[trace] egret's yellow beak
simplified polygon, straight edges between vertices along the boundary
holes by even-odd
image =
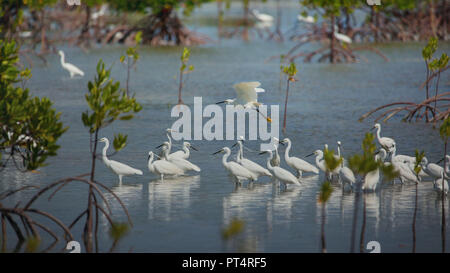
[[[267,117],[267,120],[270,124],[272,121],[273,120],[269,117]]]

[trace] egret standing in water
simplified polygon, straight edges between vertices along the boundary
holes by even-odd
[[[184,171],[171,162],[164,160],[157,160],[153,162],[154,158],[154,155],[152,151],[150,151],[148,157],[148,168],[151,172],[160,176],[162,183],[164,180],[164,176],[167,175],[179,176],[184,174]]]
[[[231,161],[226,162],[231,153],[231,150],[227,147],[225,147],[220,150],[212,154],[225,153],[222,159],[222,163],[224,167],[234,178],[238,183],[242,183],[243,180],[248,180],[253,181],[257,180],[257,176],[238,163]]]
[[[169,154],[168,159],[176,157],[180,158],[185,159],[187,160],[190,156],[190,149],[193,149],[194,151],[198,151],[197,149],[188,142],[183,142],[183,146],[182,150],[180,150],[176,152]]]
[[[243,137],[241,136],[237,143],[239,146],[239,150],[238,154],[237,159],[236,161],[248,170],[256,175],[257,179],[260,176],[267,176],[272,177],[272,175],[269,171],[258,164],[248,159],[244,158],[243,153]]]
[[[289,156],[289,154],[291,147],[291,142],[289,138],[285,138],[282,142],[283,143],[287,143],[287,147],[285,151],[285,160],[287,164],[298,172],[298,178],[301,178],[303,172],[311,172],[315,174],[319,174],[319,170],[314,166],[306,161],[297,157],[293,157]]]
[[[396,146],[396,145],[395,141],[391,138],[385,137],[380,137],[381,127],[379,123],[377,123],[373,126],[372,130],[377,129],[377,130],[376,134],[378,143],[389,153],[392,153],[394,150]]]
[[[344,34],[338,32],[338,28],[335,24],[334,29],[334,35],[336,39],[342,42],[350,44],[352,43],[352,39],[348,36]]]
[[[170,146],[168,142],[165,142],[157,148],[162,147],[162,151],[164,156],[164,159],[170,162],[175,165],[179,168],[183,170],[184,172],[189,171],[191,171],[200,172],[201,170],[198,166],[182,158],[176,157],[172,157],[170,158],[168,157],[170,152]]]
[[[449,188],[448,181],[444,179],[444,171],[441,172],[441,177],[434,182],[434,186],[437,190],[441,192],[444,191],[444,194],[447,195],[449,190]]]
[[[123,176],[136,175],[143,175],[142,171],[131,167],[127,165],[113,160],[109,160],[106,153],[108,148],[109,148],[109,141],[105,136],[98,141],[105,143],[105,145],[102,152],[102,158],[105,165],[109,168],[116,174],[119,176],[119,181],[121,185],[122,183],[122,178]]]
[[[232,104],[236,106],[241,105],[245,109],[254,109],[269,122],[271,122],[271,119],[262,114],[259,110],[259,107],[263,104],[258,102],[258,94],[266,91],[258,86],[262,84],[259,82],[243,82],[236,84],[232,87],[236,90],[237,98],[232,99],[228,99],[215,103],[218,104],[224,103],[230,105]]]
[[[286,170],[280,167],[276,166],[272,166],[270,162],[271,162],[273,155],[272,150],[268,150],[259,154],[269,153],[269,156],[267,159],[267,167],[273,174],[275,178],[285,185],[286,190],[287,188],[287,184],[301,185],[299,181],[293,174]]]
[[[74,65],[70,63],[66,63],[65,60],[65,55],[63,51],[62,50],[58,50],[60,51],[58,52],[60,56],[61,66],[70,73],[70,77],[72,78],[76,75],[84,76],[84,72]]]
[[[352,170],[346,166],[345,165],[345,161],[343,158],[341,165],[341,167],[339,171],[339,177],[340,181],[342,178],[344,181],[344,183],[348,183],[352,188],[356,180],[356,179]],[[340,141],[337,141],[338,147],[338,156],[341,157],[341,155],[342,145]]]
[[[273,157],[270,162],[272,166],[280,166],[281,160],[280,161],[280,156],[278,152],[278,144],[280,144],[284,145],[278,138],[274,137],[272,137],[272,139],[274,142],[274,152],[275,150]]]

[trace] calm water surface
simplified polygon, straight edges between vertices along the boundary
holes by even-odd
[[[178,71],[181,48],[176,47],[140,48],[141,58],[131,76],[130,87],[144,108],[131,122],[118,122],[102,131],[101,135],[112,139],[119,132],[128,134],[129,146],[112,158],[145,171],[143,176],[126,177],[122,185],[118,185],[118,178],[100,162],[96,171],[96,178],[110,187],[125,203],[131,215],[134,225],[131,231],[119,245],[116,251],[129,252],[212,252],[235,251],[270,252],[318,252],[320,240],[320,206],[316,201],[322,175],[306,178],[302,186],[281,191],[266,177],[254,184],[236,188],[221,165],[221,156],[211,156],[212,152],[234,143],[227,141],[191,141],[200,151],[191,153],[191,160],[202,168],[201,174],[161,182],[147,170],[147,153],[166,139],[164,129],[170,127],[176,119],[170,117],[171,106],[177,99],[177,83],[174,78]],[[356,64],[298,64],[298,82],[292,85],[288,109],[288,136],[293,142],[292,155],[303,157],[327,143],[335,149],[337,139],[343,143],[345,156],[359,151],[362,138],[373,125],[372,119],[359,123],[358,117],[374,107],[394,101],[419,101],[424,98],[424,91],[418,89],[424,78],[425,69],[421,56],[422,44],[392,44],[377,46],[391,61],[386,62],[370,53],[361,53],[370,61]],[[81,121],[81,112],[88,108],[84,100],[88,81],[93,79],[97,61],[101,58],[109,65],[114,63],[112,74],[115,79],[125,82],[126,70],[118,61],[126,49],[119,47],[106,47],[85,53],[76,48],[65,48],[67,60],[85,71],[85,78],[70,79],[67,73],[60,68],[58,56],[50,56],[48,67],[36,62],[28,85],[34,95],[51,97],[58,111],[62,111],[62,121],[70,128],[59,141],[61,147],[57,156],[49,159],[49,166],[41,169],[39,174],[30,173],[24,174],[11,169],[0,173],[0,192],[27,184],[43,185],[62,178],[88,172],[90,167],[89,150],[89,135]],[[216,42],[207,45],[193,48],[190,62],[195,65],[195,71],[189,75],[183,94],[184,103],[193,104],[193,96],[202,96],[204,105],[235,96],[231,85],[240,81],[259,80],[266,91],[259,99],[267,104],[278,104],[284,101],[284,93],[279,91],[279,61],[266,62],[268,57],[285,53],[293,44],[289,42],[281,44],[259,39],[256,35],[247,43],[238,39],[216,41],[216,28],[202,22],[215,15],[215,5],[208,5],[199,10],[189,22],[191,28],[211,36]],[[365,194],[367,206],[367,221],[365,241],[379,240],[383,252],[410,252],[412,247],[412,218],[414,209],[415,185],[385,184],[374,193]],[[382,126],[382,134],[396,139],[399,154],[413,154],[416,148],[424,149],[429,160],[436,161],[442,157],[442,144],[438,131],[422,123],[406,124],[395,118]],[[418,186],[417,239],[417,252],[440,252],[441,202],[430,181],[425,181]],[[355,194],[344,192],[336,185],[327,209],[326,238],[329,252],[349,252]],[[87,186],[74,184],[65,188],[49,202],[43,197],[35,206],[52,213],[68,224],[83,210],[87,202]],[[223,242],[220,230],[235,218],[245,221],[245,231],[234,240]],[[110,249],[107,220],[102,218],[101,249]],[[297,9],[284,8],[286,25],[294,21]],[[10,204],[29,198],[32,192],[22,192],[9,199]],[[265,157],[246,150],[246,157],[265,165]],[[119,205],[115,203],[112,208],[116,220],[126,221]],[[255,151],[259,148],[259,141],[247,141],[246,145]],[[442,77],[442,90],[449,88],[449,78]],[[441,51],[449,52],[450,44],[441,43]],[[81,224],[73,232],[80,239]],[[361,225],[359,220],[357,232],[358,239]]]

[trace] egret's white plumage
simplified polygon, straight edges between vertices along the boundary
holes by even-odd
[[[315,17],[314,17],[310,15],[304,16],[301,14],[300,13],[297,17],[298,21],[307,23],[311,24],[316,22],[316,21]]]
[[[166,160],[172,163],[185,172],[190,171],[200,172],[201,170],[198,166],[182,158],[176,157],[168,158],[170,151],[170,147],[168,142],[164,142],[162,147],[163,153],[165,160]]]
[[[422,160],[421,164],[422,170],[430,176],[434,181],[437,179],[441,178],[441,174],[443,170],[443,167],[439,166],[438,164],[432,163],[428,163],[428,160],[425,156]]]
[[[257,178],[256,174],[255,174],[251,172],[241,165],[235,162],[231,161],[226,162],[231,153],[231,150],[227,147],[225,147],[213,154],[221,153],[221,152],[225,153],[222,159],[222,163],[225,169],[240,183],[244,180],[248,180],[255,181]]]
[[[391,138],[385,137],[380,137],[381,127],[379,123],[376,123],[373,128],[373,129],[377,129],[377,130],[376,134],[378,143],[389,153],[392,153],[396,146],[396,145],[395,141]]]
[[[97,20],[99,17],[104,16],[108,8],[108,5],[107,4],[103,4],[102,6],[101,4],[100,10],[97,11],[91,14],[91,19],[93,20]]]
[[[162,181],[164,180],[164,176],[167,175],[175,176],[179,176],[184,174],[184,171],[174,164],[168,161],[164,160],[157,160],[153,162],[154,156],[153,152],[151,151],[149,152],[148,161],[148,168],[151,172],[160,176]]]
[[[65,60],[65,55],[63,51],[62,50],[58,50],[60,51],[58,52],[60,56],[61,66],[70,73],[70,77],[72,78],[76,75],[84,76],[84,72],[74,65],[70,63],[66,63]]]
[[[270,163],[271,163],[272,166],[280,166],[281,161],[280,158],[278,151],[278,143],[280,143],[279,139],[275,137],[272,137],[272,138],[274,142],[274,153]]]
[[[442,192],[443,189],[446,196],[447,195],[449,190],[449,188],[448,181],[444,179],[444,172],[442,171],[439,179],[435,180],[434,185],[437,190],[441,192]],[[444,186],[444,190],[443,188]]]
[[[98,141],[105,143],[105,145],[102,152],[102,158],[105,165],[109,168],[116,174],[119,176],[119,182],[122,183],[122,178],[123,176],[136,175],[143,175],[143,173],[141,170],[133,168],[127,165],[114,160],[109,160],[106,153],[108,148],[109,148],[109,141],[105,136]]]
[[[258,10],[254,9],[253,8],[252,12],[255,18],[260,21],[263,22],[270,22],[274,21],[274,17],[268,14],[260,13]]]
[[[285,138],[282,142],[287,143],[287,147],[285,151],[285,160],[287,164],[298,172],[299,178],[301,178],[303,172],[311,172],[315,174],[319,174],[319,170],[314,166],[306,161],[297,157],[293,157],[289,156],[289,154],[291,147],[291,142],[289,138]]]
[[[180,158],[185,159],[187,160],[190,156],[190,148],[196,150],[196,148],[192,146],[189,142],[183,142],[183,146],[182,150],[177,151],[168,155],[168,157],[169,159],[177,157]]]
[[[356,179],[352,170],[346,166],[345,165],[345,160],[343,159],[341,164],[341,168],[339,170],[339,178],[344,180],[344,183],[348,183],[351,187],[356,181]],[[338,152],[338,156],[340,159],[342,155],[341,154],[342,145],[340,141],[337,141],[338,146],[337,150]]]
[[[265,152],[269,153],[269,157],[267,159],[267,168],[273,173],[274,177],[282,183],[287,187],[287,184],[301,185],[298,179],[291,173],[289,171],[277,166],[272,166],[270,162],[271,162],[273,155],[272,150],[268,150]]]
[[[237,158],[237,163],[241,164],[244,167],[251,172],[255,174],[257,178],[260,176],[267,176],[272,177],[272,175],[269,171],[258,164],[248,159],[244,158],[243,153],[243,141],[241,138],[238,142],[239,146],[239,150]]]
[[[334,35],[336,39],[342,42],[351,44],[352,43],[352,39],[348,36],[344,34],[338,32],[338,28],[335,24],[334,29]]]

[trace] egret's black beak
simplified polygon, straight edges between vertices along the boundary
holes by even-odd
[[[281,143],[284,147],[285,146],[284,142],[280,141],[278,141],[280,145]]]
[[[230,147],[233,148],[237,145],[239,144],[237,142]]]
[[[155,148],[158,149],[162,147],[163,146],[165,145],[163,144],[160,145]]]
[[[267,151],[263,151],[258,154],[261,155],[267,153]]]
[[[213,155],[217,154],[223,151],[224,150],[220,150],[212,154]]]
[[[442,162],[443,160],[444,162],[445,157],[436,162],[436,164],[438,164]]]
[[[375,155],[379,154],[380,152],[380,150],[377,150],[375,153]]]
[[[147,160],[148,162],[151,156],[149,154]]]
[[[309,157],[313,155],[314,155],[314,152],[310,154],[305,157]]]
[[[191,148],[195,151],[198,151],[195,147],[191,145],[190,148]]]
[[[216,102],[216,104],[219,104],[226,103],[226,101],[219,101],[221,102]]]
[[[373,131],[376,127],[375,126],[371,128],[370,131]]]

